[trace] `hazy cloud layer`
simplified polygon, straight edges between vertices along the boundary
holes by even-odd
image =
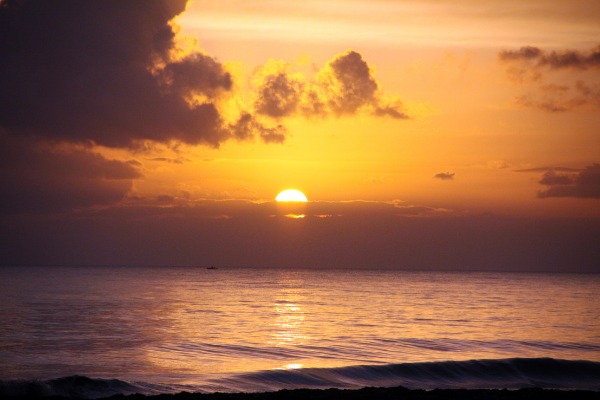
[[[517,50],[505,50],[499,53],[499,58],[503,61],[524,61],[530,63],[534,66],[539,67],[546,67],[550,69],[559,69],[570,68],[577,69],[600,68],[600,46],[594,48],[588,51],[567,50],[557,51],[545,51],[537,47],[531,46],[524,46]]]
[[[600,198],[600,164],[593,164],[576,173],[560,172],[551,169],[545,172],[539,183],[548,187],[548,189],[539,192],[538,195],[543,198],[556,197]]]
[[[566,167],[565,167],[543,166],[545,167],[535,167],[515,170],[515,172],[547,172],[551,170],[555,172],[576,172],[581,171],[581,169]]]
[[[416,206],[411,207],[398,203],[359,202],[339,203],[311,203],[289,207],[275,202],[257,203],[238,201],[179,203],[172,196],[164,195],[144,202],[133,202],[126,206],[106,207],[57,218],[39,219],[20,219],[0,215],[0,257],[3,263],[150,265],[203,265],[299,268],[380,268],[433,270],[598,271],[600,256],[597,247],[600,225],[598,220],[504,218],[491,215],[457,215],[451,212]],[[290,218],[290,214],[305,215],[305,218]],[[34,242],[36,251],[30,251]]]
[[[589,85],[579,81],[572,86],[551,84],[538,86],[536,93],[521,95],[516,98],[518,103],[525,106],[535,108],[552,113],[569,111],[586,106],[591,106],[596,108],[600,108],[600,85]]]
[[[382,117],[386,116],[398,119],[408,119],[400,104],[390,104],[385,102],[370,68],[359,52],[349,51],[335,57],[316,73],[316,79],[309,80],[304,75],[292,74],[285,67],[280,66],[274,71],[263,72],[259,85],[257,98],[254,107],[257,113],[274,118],[279,118],[299,114],[307,116],[345,116],[354,115],[364,110],[372,115]]]
[[[531,46],[526,46],[516,50],[506,50],[499,53],[499,60],[507,65],[507,71],[512,80],[524,86],[528,92],[516,97],[516,101],[523,106],[535,108],[551,113],[572,111],[576,109],[585,108],[600,109],[600,83],[596,72],[600,67],[600,46],[587,51],[569,50],[547,51]],[[567,75],[567,79],[563,76],[559,78],[558,74]],[[554,82],[546,82],[550,79]]]
[[[0,214],[29,212],[54,212],[79,208],[113,204],[122,200],[131,189],[133,181],[141,176],[135,162],[125,162],[107,159],[89,149],[62,145],[58,146],[40,142],[34,142],[30,139],[13,138],[0,133]]]

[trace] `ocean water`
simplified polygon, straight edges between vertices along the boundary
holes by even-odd
[[[32,393],[71,394],[93,398],[118,393],[150,393],[187,391],[257,391],[302,387],[325,387],[402,386],[427,389],[438,387],[497,388],[544,387],[600,389],[600,275],[416,272],[369,270],[307,270],[170,267],[0,267],[0,394]]]

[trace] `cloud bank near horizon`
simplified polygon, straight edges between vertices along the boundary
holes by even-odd
[[[3,264],[132,265],[209,265],[251,267],[315,268],[364,268],[418,270],[598,272],[600,253],[594,251],[600,228],[599,220],[506,218],[492,215],[462,215],[450,211],[394,203],[372,202],[318,202],[296,205],[239,201],[200,201],[192,204],[161,196],[155,199],[142,199],[130,204],[41,219],[21,218],[11,215],[0,215],[0,223],[13,229],[2,229],[0,235],[2,260]],[[35,242],[36,252],[29,251]],[[304,219],[291,217],[305,214]]]

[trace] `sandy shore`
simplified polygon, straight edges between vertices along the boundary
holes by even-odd
[[[560,390],[537,389],[503,390],[488,390],[440,389],[428,391],[420,390],[410,390],[400,387],[394,388],[366,388],[355,390],[325,389],[327,390],[309,389],[283,390],[275,392],[257,393],[214,393],[208,394],[192,393],[164,394],[151,396],[137,395],[116,395],[105,399],[118,400],[267,400],[389,400],[393,399],[410,400],[443,400],[447,399],[458,400],[548,400],[587,399],[600,400],[600,391],[588,391],[576,390],[572,391]],[[57,396],[44,397],[32,396],[15,397],[11,399],[28,400],[38,399],[49,400],[60,400],[68,398]]]

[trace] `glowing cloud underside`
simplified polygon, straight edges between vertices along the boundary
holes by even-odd
[[[306,196],[301,192],[297,190],[293,189],[289,189],[283,191],[279,193],[275,199],[276,201],[281,202],[306,202],[308,201]]]

